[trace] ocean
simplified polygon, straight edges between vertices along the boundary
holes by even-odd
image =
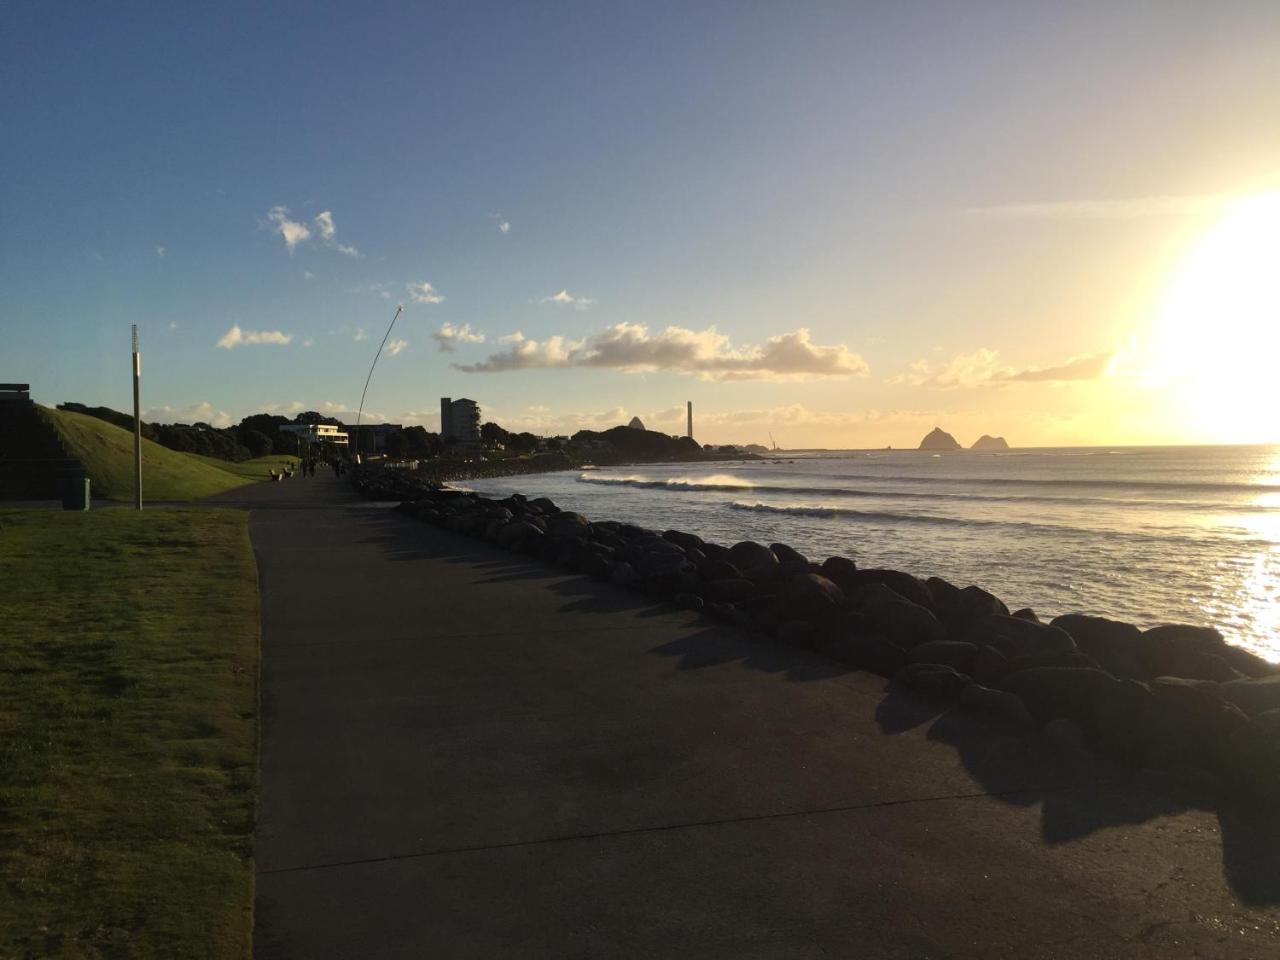
[[[545,496],[590,518],[625,521],[660,530],[677,528],[726,545],[742,540],[788,543],[815,561],[844,554],[864,567],[887,567],[989,589],[1014,609],[1029,606],[1044,619],[1073,611],[1125,620],[1146,627],[1168,622],[1216,626],[1228,640],[1280,663],[1280,446],[1217,447],[1019,449],[1006,452],[838,451],[781,454],[766,461],[605,468],[467,482],[464,486],[490,496]]]

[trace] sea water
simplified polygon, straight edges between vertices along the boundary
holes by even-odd
[[[605,468],[468,482],[467,487],[490,496],[545,496],[592,519],[620,520],[659,530],[677,528],[726,545],[742,540],[787,543],[818,562],[833,554],[851,557],[862,567],[892,568],[987,588],[1014,609],[1029,605],[1044,619],[1071,611],[1111,617],[1146,627],[1167,622],[1216,626],[1231,641],[1280,662],[1280,447],[1211,447],[1020,449],[1006,452],[840,451],[780,455],[759,461]]]

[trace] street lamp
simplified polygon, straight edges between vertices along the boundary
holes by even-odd
[[[397,319],[403,311],[403,305],[399,305],[377,350],[363,389],[355,427],[356,463],[360,464],[359,439],[359,431],[364,402],[374,369]]]

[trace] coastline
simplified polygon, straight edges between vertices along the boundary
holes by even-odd
[[[878,673],[914,695],[978,714],[1084,762],[1099,760],[1166,775],[1216,791],[1280,797],[1280,667],[1227,642],[1212,628],[1174,623],[1146,630],[1109,618],[1067,614],[1044,624],[1030,608],[1012,612],[999,598],[977,586],[959,587],[937,577],[922,579],[900,571],[860,568],[851,558],[835,556],[816,563],[784,544],[738,543],[727,547],[678,530],[654,531],[610,520],[591,520],[542,498],[529,499],[517,493],[501,500],[434,486],[401,484],[396,497],[386,477],[354,478],[363,495],[402,500],[398,509],[412,517],[704,615],[774,641],[815,651],[853,669]]]

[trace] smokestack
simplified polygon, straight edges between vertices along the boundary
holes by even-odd
[[[693,421],[692,402],[687,400],[687,437],[691,439],[693,438]]]

